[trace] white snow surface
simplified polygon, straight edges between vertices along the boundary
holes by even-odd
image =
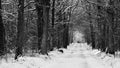
[[[36,57],[21,57],[16,61],[12,59],[9,58],[7,62],[6,62],[2,60],[0,60],[0,68],[120,68],[120,58],[114,58],[114,56],[105,54],[106,53],[103,53],[96,49],[97,50],[92,50],[92,48],[88,45],[85,43],[74,43],[70,44],[67,48],[68,49],[64,49],[62,48],[60,49],[64,51],[64,53],[59,52],[57,49],[53,51],[49,52],[49,57],[44,55],[40,55]]]

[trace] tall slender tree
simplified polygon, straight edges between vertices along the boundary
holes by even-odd
[[[53,42],[54,44],[54,28],[55,16],[55,0],[52,0],[52,20],[51,18],[52,22],[52,28],[51,26],[52,30],[51,34],[50,39],[51,37],[50,42],[50,50],[53,50],[52,46],[53,47],[54,46]]]
[[[54,19],[55,15],[55,0],[52,0],[53,4],[52,2],[52,27],[54,27],[54,23],[55,17]]]
[[[88,6],[88,11],[87,9],[88,13],[88,17],[90,26],[89,25],[90,29],[90,33],[91,39],[92,47],[95,48],[95,34],[93,24],[92,17],[92,13],[90,12],[92,9],[91,10],[92,6],[90,3]]]
[[[37,14],[37,23],[38,35],[38,50],[42,49],[41,48],[41,45],[43,32],[43,11],[42,0],[35,0],[36,4],[35,3]]]
[[[108,2],[109,6],[107,9],[107,11],[109,23],[108,22],[109,28],[108,26],[109,30],[109,34],[108,32],[109,39],[108,37],[109,43],[109,44],[107,52],[110,53],[115,53],[114,39],[113,34],[114,36],[114,32],[113,29],[114,31],[113,27],[115,22],[115,14],[114,10],[115,12],[114,7],[114,0],[109,0],[109,4]]]
[[[17,46],[16,51],[15,58],[16,60],[18,56],[21,55],[22,55],[22,48],[24,45],[24,39],[25,33],[25,29],[24,16],[24,0],[19,0],[18,11],[18,17],[17,30],[17,39],[16,48]]]
[[[47,45],[48,37],[48,28],[49,20],[49,16],[50,4],[50,0],[44,0],[43,3],[44,8],[43,9],[43,19],[44,23],[43,30],[42,42],[41,47],[41,53],[43,54],[47,54],[47,47],[48,43]]]
[[[2,11],[1,0],[0,1],[0,56],[4,54],[5,54],[5,30],[2,18]]]

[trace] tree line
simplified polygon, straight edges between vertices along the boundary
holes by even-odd
[[[64,7],[64,8],[68,7],[63,4],[63,5],[60,3],[67,3],[63,1],[49,0],[11,0],[0,0],[0,11],[1,9],[0,16],[0,52],[0,56],[4,55],[11,52],[14,53],[15,53],[15,59],[17,59],[19,55],[22,55],[23,53],[27,53],[30,51],[40,53],[44,55],[48,55],[48,52],[53,50],[55,48],[62,48],[62,47],[66,48],[69,43],[68,37],[69,35],[69,27],[68,23],[67,16],[70,16],[65,12],[66,13],[59,12],[62,10],[66,10],[62,8]],[[60,8],[62,7],[57,7],[61,5],[62,6],[63,6],[58,12],[55,12],[56,7]],[[57,20],[59,21],[56,21],[55,17],[59,18],[58,19]],[[59,19],[61,18],[62,16],[62,19]]]
[[[91,39],[91,44],[94,50],[95,47],[96,48],[104,52],[112,54],[116,54],[114,53],[120,50],[120,46],[119,41],[120,41],[119,30],[120,32],[119,27],[120,27],[119,24],[119,15],[120,1],[118,0],[102,0],[90,1],[86,0],[85,2],[86,2],[88,8],[85,9],[89,11],[87,12],[90,26],[90,31],[89,33],[91,37],[92,38],[88,38],[88,42],[90,42]]]
[[[91,45],[93,49],[98,49],[104,52],[108,53],[115,54],[115,52],[120,50],[119,39],[120,41],[119,30],[120,25],[119,22],[119,12],[120,4],[119,0],[0,0],[0,56],[4,55],[8,53],[15,53],[15,59],[21,54],[34,53],[39,53],[48,55],[48,52],[53,50],[55,48],[67,48],[67,45],[73,41],[73,32],[77,30],[78,31],[82,32],[87,43]]]

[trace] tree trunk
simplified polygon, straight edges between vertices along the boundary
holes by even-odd
[[[102,12],[105,12],[104,9],[101,5],[97,5],[98,14],[97,12],[98,19],[97,20],[98,24],[97,22],[98,26],[98,39],[97,44],[98,42],[97,48],[101,49],[101,51],[105,51],[106,49],[106,45],[107,39],[106,41],[107,37],[107,34],[106,36],[107,33],[106,34],[107,29],[107,24],[106,26],[107,22],[105,17],[104,17]],[[103,1],[99,0],[97,0],[98,4],[102,4]],[[107,13],[103,13],[105,14]]]
[[[63,35],[63,42],[62,40],[63,44],[63,47],[66,48],[67,48],[67,45],[69,45],[69,28],[68,24],[64,24],[63,26],[64,26],[63,30],[64,28]]]
[[[55,0],[52,0],[52,30],[54,31],[54,25],[55,17],[54,19],[55,15]],[[50,39],[51,37],[50,42],[50,50],[53,50],[54,43],[53,45],[54,41],[54,33],[55,32],[51,32],[51,35]]]
[[[114,31],[113,27],[115,22],[114,23],[115,18],[114,14],[115,16],[114,11],[114,0],[110,0],[109,3],[110,6],[107,8],[107,12],[109,23],[108,24],[109,26],[108,30],[109,30],[108,34],[109,38],[108,37],[109,43],[107,53],[115,54],[115,49],[114,40],[113,34],[114,35],[113,29]]]
[[[5,54],[5,30],[4,25],[2,19],[2,11],[1,0],[0,1],[0,56]]]
[[[52,26],[54,29],[54,21],[55,17],[54,19],[55,13],[55,0],[53,0],[52,9]]]
[[[92,20],[92,14],[89,12],[88,12],[90,25],[90,31],[91,39],[92,47],[95,48],[95,34],[93,25]],[[89,7],[88,11],[92,11],[91,10],[91,5],[89,5]]]
[[[22,55],[22,48],[24,45],[24,39],[25,29],[24,16],[24,0],[19,0],[18,11],[18,17],[17,30],[17,42],[16,46],[17,46],[15,57],[16,60],[18,56],[21,55]]]
[[[44,6],[43,11],[43,21],[44,19],[43,32],[42,40],[41,49],[41,53],[43,54],[47,54],[47,48],[48,34],[48,27],[49,23],[48,25],[49,21],[49,12],[50,6],[49,8],[50,4],[50,0],[44,0],[43,3]]]
[[[37,14],[38,17],[37,22],[38,34],[38,50],[42,49],[41,48],[41,45],[43,32],[43,7],[41,6],[39,6],[39,4],[34,5],[36,6]],[[42,3],[42,1],[40,0],[35,0],[36,3]]]

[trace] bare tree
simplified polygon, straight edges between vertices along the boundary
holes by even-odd
[[[17,59],[19,55],[22,55],[22,48],[24,45],[24,41],[25,29],[24,16],[24,0],[19,0],[18,11],[18,17],[17,30],[17,41],[16,46],[17,46],[16,50],[15,59]]]
[[[47,45],[48,37],[48,30],[49,18],[49,14],[50,4],[50,0],[44,0],[43,3],[44,6],[43,11],[43,19],[44,23],[43,30],[42,42],[41,47],[41,53],[43,54],[47,54],[47,47],[48,43]]]
[[[2,11],[1,0],[0,1],[0,56],[4,54],[5,54],[5,30],[2,18]]]
[[[42,2],[42,0],[35,0],[36,4],[35,3],[37,14],[37,23],[38,35],[38,50],[40,50],[41,49],[41,45],[43,32],[43,6],[41,6]]]

